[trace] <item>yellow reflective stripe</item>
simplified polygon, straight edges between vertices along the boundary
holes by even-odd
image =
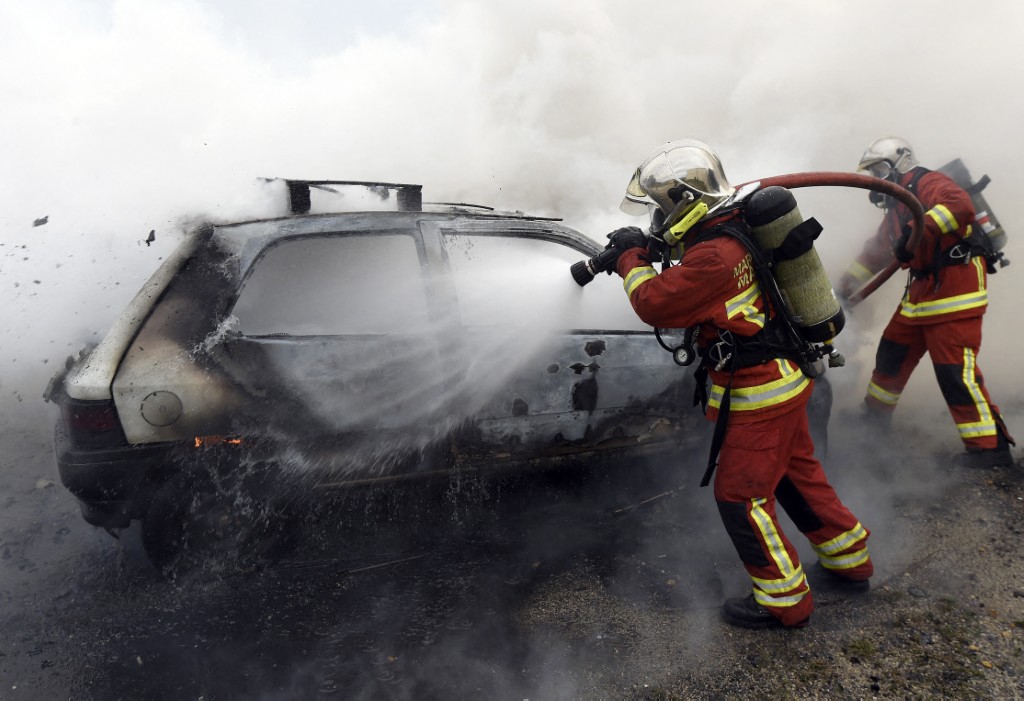
[[[948,208],[941,204],[938,204],[925,213],[939,226],[941,233],[949,233],[959,228],[957,221]]]
[[[961,437],[966,438],[996,435],[996,426],[994,416],[981,388],[976,381],[976,356],[972,348],[965,348],[962,375],[962,380],[972,399],[979,418],[979,422],[961,424],[957,424]]]
[[[986,266],[982,258],[976,257],[971,260],[971,264],[975,267],[978,280],[978,287],[980,291],[986,289]]]
[[[806,591],[793,595],[782,597],[774,597],[762,592],[755,587],[752,591],[756,602],[763,606],[768,607],[788,608],[801,602],[806,595]]]
[[[798,565],[796,571],[781,579],[769,580],[751,576],[751,578],[758,588],[765,592],[784,593],[794,590],[803,584],[806,579],[802,566]]]
[[[859,522],[851,529],[843,533],[828,541],[816,545],[812,544],[815,551],[820,555],[831,555],[848,549],[867,537],[867,531]]]
[[[733,388],[730,393],[732,411],[749,411],[783,403],[800,394],[808,385],[810,380],[789,361],[784,359],[775,359],[783,377],[764,384],[741,388]],[[709,397],[709,405],[716,408],[720,407],[725,388],[713,383]]]
[[[963,423],[957,425],[961,438],[974,438],[997,435],[997,431],[995,422],[979,422],[975,423]]]
[[[755,282],[738,295],[734,297],[726,302],[726,314],[728,319],[732,319],[737,316],[742,314],[745,320],[763,329],[765,322],[765,317],[763,313],[759,312],[754,304],[760,294],[759,285]]]
[[[868,550],[865,548],[848,554],[835,556],[823,555],[819,555],[819,559],[824,567],[833,570],[852,569],[867,562],[869,558]]]
[[[777,530],[774,523],[762,506],[768,500],[764,497],[751,499],[751,514],[768,548],[769,554],[774,561],[779,571],[785,578],[797,573],[799,567],[794,565],[784,545],[781,535]]]
[[[727,301],[726,306],[727,318],[732,319],[742,311],[743,307],[750,306],[756,299],[759,294],[758,285],[755,283],[750,285],[738,295]]]
[[[811,544],[823,566],[833,570],[854,568],[866,562],[869,558],[866,547],[853,552],[841,554],[865,540],[868,536],[866,530],[859,521],[853,528],[823,543]]]
[[[874,274],[871,270],[854,260],[849,266],[847,270],[848,274],[855,278],[860,282],[867,282]]]
[[[978,291],[937,300],[927,301],[917,304],[912,303],[904,299],[901,306],[900,314],[905,317],[912,318],[924,318],[976,308],[987,305],[987,289],[980,289]]]
[[[900,394],[889,392],[873,382],[869,382],[867,390],[867,394],[877,400],[885,404],[895,406],[900,398]]]
[[[770,596],[766,589],[784,593],[800,587],[806,581],[801,565],[795,565],[786,550],[780,534],[768,514],[763,508],[766,498],[756,498],[751,500],[752,505],[751,514],[768,549],[768,553],[783,576],[781,580],[767,580],[751,577],[754,584],[753,593],[756,601],[764,606],[787,607],[797,604],[806,596],[807,590],[788,596]],[[762,589],[762,583],[768,586]]]
[[[641,266],[631,270],[624,279],[623,284],[625,290],[628,296],[631,296],[634,291],[644,282],[658,275],[653,266]]]
[[[964,231],[962,235],[965,239],[971,236],[973,229],[972,225],[969,224]]]

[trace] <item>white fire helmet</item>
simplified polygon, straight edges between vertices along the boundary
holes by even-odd
[[[678,208],[673,219],[677,220],[690,209],[702,201],[712,212],[735,192],[726,178],[719,156],[704,142],[690,139],[683,139],[665,143],[650,154],[638,167],[628,185],[620,209],[627,214],[641,215],[649,212],[652,206],[658,208],[666,218]]]
[[[918,165],[911,146],[905,139],[898,137],[883,137],[872,142],[865,150],[858,165],[858,171],[883,179],[894,180],[897,175],[906,173]]]

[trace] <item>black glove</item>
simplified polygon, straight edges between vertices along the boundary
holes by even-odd
[[[909,224],[904,227],[901,235],[895,245],[893,253],[897,260],[903,263],[909,263],[914,257],[914,253],[907,250],[907,246],[911,233],[912,228]]]
[[[621,253],[627,250],[638,247],[647,249],[648,243],[648,238],[639,227],[622,227],[608,234],[609,242],[605,249],[613,248]]]

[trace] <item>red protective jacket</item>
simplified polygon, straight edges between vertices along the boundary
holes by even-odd
[[[705,348],[718,340],[720,328],[740,336],[753,336],[765,326],[764,298],[752,266],[750,254],[741,243],[729,236],[719,236],[686,247],[681,262],[659,274],[646,258],[646,250],[638,248],[624,252],[619,258],[617,269],[635,311],[642,321],[658,328],[685,328],[700,325],[698,343]],[[778,358],[755,366],[738,369],[732,377],[730,423],[745,423],[781,414],[807,398],[813,384],[791,360]],[[731,373],[718,371],[711,367],[709,373],[712,383],[706,416],[714,421]],[[689,232],[687,238],[695,238],[701,231]]]
[[[963,258],[964,263],[942,266],[930,274],[930,266],[948,250],[971,234],[975,211],[969,194],[943,173],[918,168],[901,175],[898,184],[906,187],[921,170],[925,173],[916,180],[915,193],[926,211],[925,228],[911,262],[900,267],[911,269],[912,280],[901,304],[899,314],[912,324],[929,324],[982,315],[987,307],[987,275],[984,258]],[[913,224],[909,210],[899,203],[889,209],[874,236],[866,242],[862,252],[849,267],[845,277],[863,283],[893,261],[892,249],[905,227]]]

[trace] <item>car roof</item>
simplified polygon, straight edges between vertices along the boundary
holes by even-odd
[[[315,213],[215,224],[212,237],[223,248],[238,255],[240,267],[246,268],[253,258],[273,242],[289,238],[323,234],[352,233],[367,233],[417,229],[423,222],[495,223],[507,225],[507,233],[511,235],[536,234],[543,233],[545,238],[560,240],[589,255],[595,255],[601,248],[594,240],[562,224],[559,218],[543,217],[498,210],[487,207],[455,203],[429,203],[414,211],[396,211],[384,210]]]
[[[423,221],[503,221],[516,226],[509,232],[542,231],[557,233],[555,237],[570,241],[579,250],[595,253],[601,250],[595,241],[560,223],[561,218],[532,215],[519,211],[499,210],[489,206],[460,202],[423,202],[421,184],[344,180],[309,180],[274,178],[261,178],[287,200],[289,214],[285,216],[220,223],[215,225],[215,237],[221,242],[238,246],[248,239],[245,248],[250,249],[254,239],[265,239],[264,244],[276,238],[324,233],[333,233],[359,230],[374,231],[398,228],[413,228]],[[316,204],[321,211],[314,213],[313,193],[326,196]],[[352,200],[358,200],[356,207],[346,206]],[[368,202],[377,206],[359,209]]]
[[[530,215],[517,211],[504,211],[481,205],[442,202],[424,203],[415,196],[397,197],[399,209],[311,213],[300,211],[308,200],[308,189],[319,186],[350,185],[378,188],[412,188],[412,192],[419,193],[418,185],[345,181],[286,181],[292,213],[286,216],[217,223],[203,223],[193,228],[174,252],[154,274],[115,321],[111,329],[87,360],[72,369],[69,375],[80,399],[101,399],[109,397],[109,385],[122,354],[163,289],[202,242],[214,239],[218,245],[239,254],[238,264],[244,269],[247,263],[273,241],[296,236],[352,232],[381,232],[417,228],[423,222],[503,222],[509,225],[508,234],[543,234],[544,238],[560,240],[590,255],[598,253],[601,247],[596,241],[561,223],[561,219]],[[306,201],[300,195],[303,188],[307,189]]]

